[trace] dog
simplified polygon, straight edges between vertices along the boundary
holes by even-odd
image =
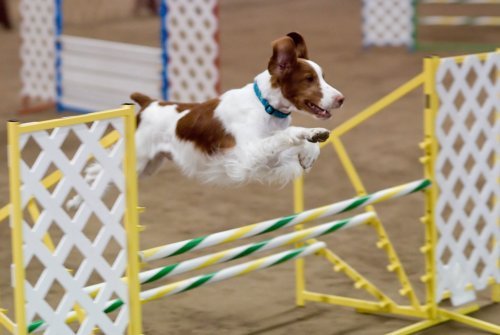
[[[305,40],[299,33],[293,32],[272,42],[272,54],[266,70],[256,76],[253,82],[241,88],[229,90],[217,98],[200,103],[183,103],[156,101],[141,93],[133,93],[130,98],[141,107],[137,117],[137,129],[135,134],[138,176],[152,175],[168,160],[173,161],[187,176],[196,178],[202,182],[218,185],[235,185],[255,181],[263,183],[284,185],[310,169],[320,154],[319,143],[327,140],[331,132],[323,128],[306,128],[290,126],[292,113],[306,114],[322,120],[330,119],[333,110],[342,106],[345,96],[325,81],[321,67],[309,59]],[[99,172],[99,166],[91,166],[88,170],[87,182],[95,179]]]

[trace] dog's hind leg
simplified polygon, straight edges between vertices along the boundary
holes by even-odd
[[[155,156],[146,163],[145,167],[141,170],[141,175],[139,176],[150,176],[157,172],[166,160],[172,160],[172,156],[170,152],[158,152]]]
[[[102,171],[102,167],[99,163],[95,162],[92,162],[86,169],[85,167],[84,176],[84,180],[88,185],[92,185]],[[73,209],[78,208],[81,203],[82,203],[83,199],[79,194],[78,194],[73,197],[67,201],[65,205],[67,209]]]

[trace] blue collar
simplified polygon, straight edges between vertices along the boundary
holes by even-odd
[[[275,117],[284,119],[290,115],[290,113],[284,113],[278,110],[271,106],[269,102],[264,97],[263,99],[262,94],[256,82],[254,82],[253,86],[255,94],[264,107],[265,111],[270,115],[275,116]]]

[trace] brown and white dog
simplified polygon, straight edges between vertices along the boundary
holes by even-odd
[[[329,136],[329,130],[321,128],[290,127],[291,114],[295,112],[305,113],[319,119],[330,119],[332,110],[341,106],[344,100],[342,94],[326,82],[321,67],[309,59],[305,41],[300,34],[293,32],[272,42],[273,53],[266,70],[256,76],[253,82],[241,88],[229,90],[220,97],[201,103],[182,103],[155,101],[141,93],[134,93],[130,97],[142,107],[137,117],[138,127],[136,133],[137,165],[138,175],[151,175],[167,160],[172,160],[188,176],[197,178],[203,182],[224,185],[240,184],[251,181],[284,184],[310,169],[320,152],[318,143],[326,140]],[[97,177],[100,168],[92,165],[87,172],[89,181]]]

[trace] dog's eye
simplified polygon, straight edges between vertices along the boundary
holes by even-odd
[[[306,75],[305,78],[305,80],[309,82],[313,82],[314,81],[314,77],[311,75]]]

